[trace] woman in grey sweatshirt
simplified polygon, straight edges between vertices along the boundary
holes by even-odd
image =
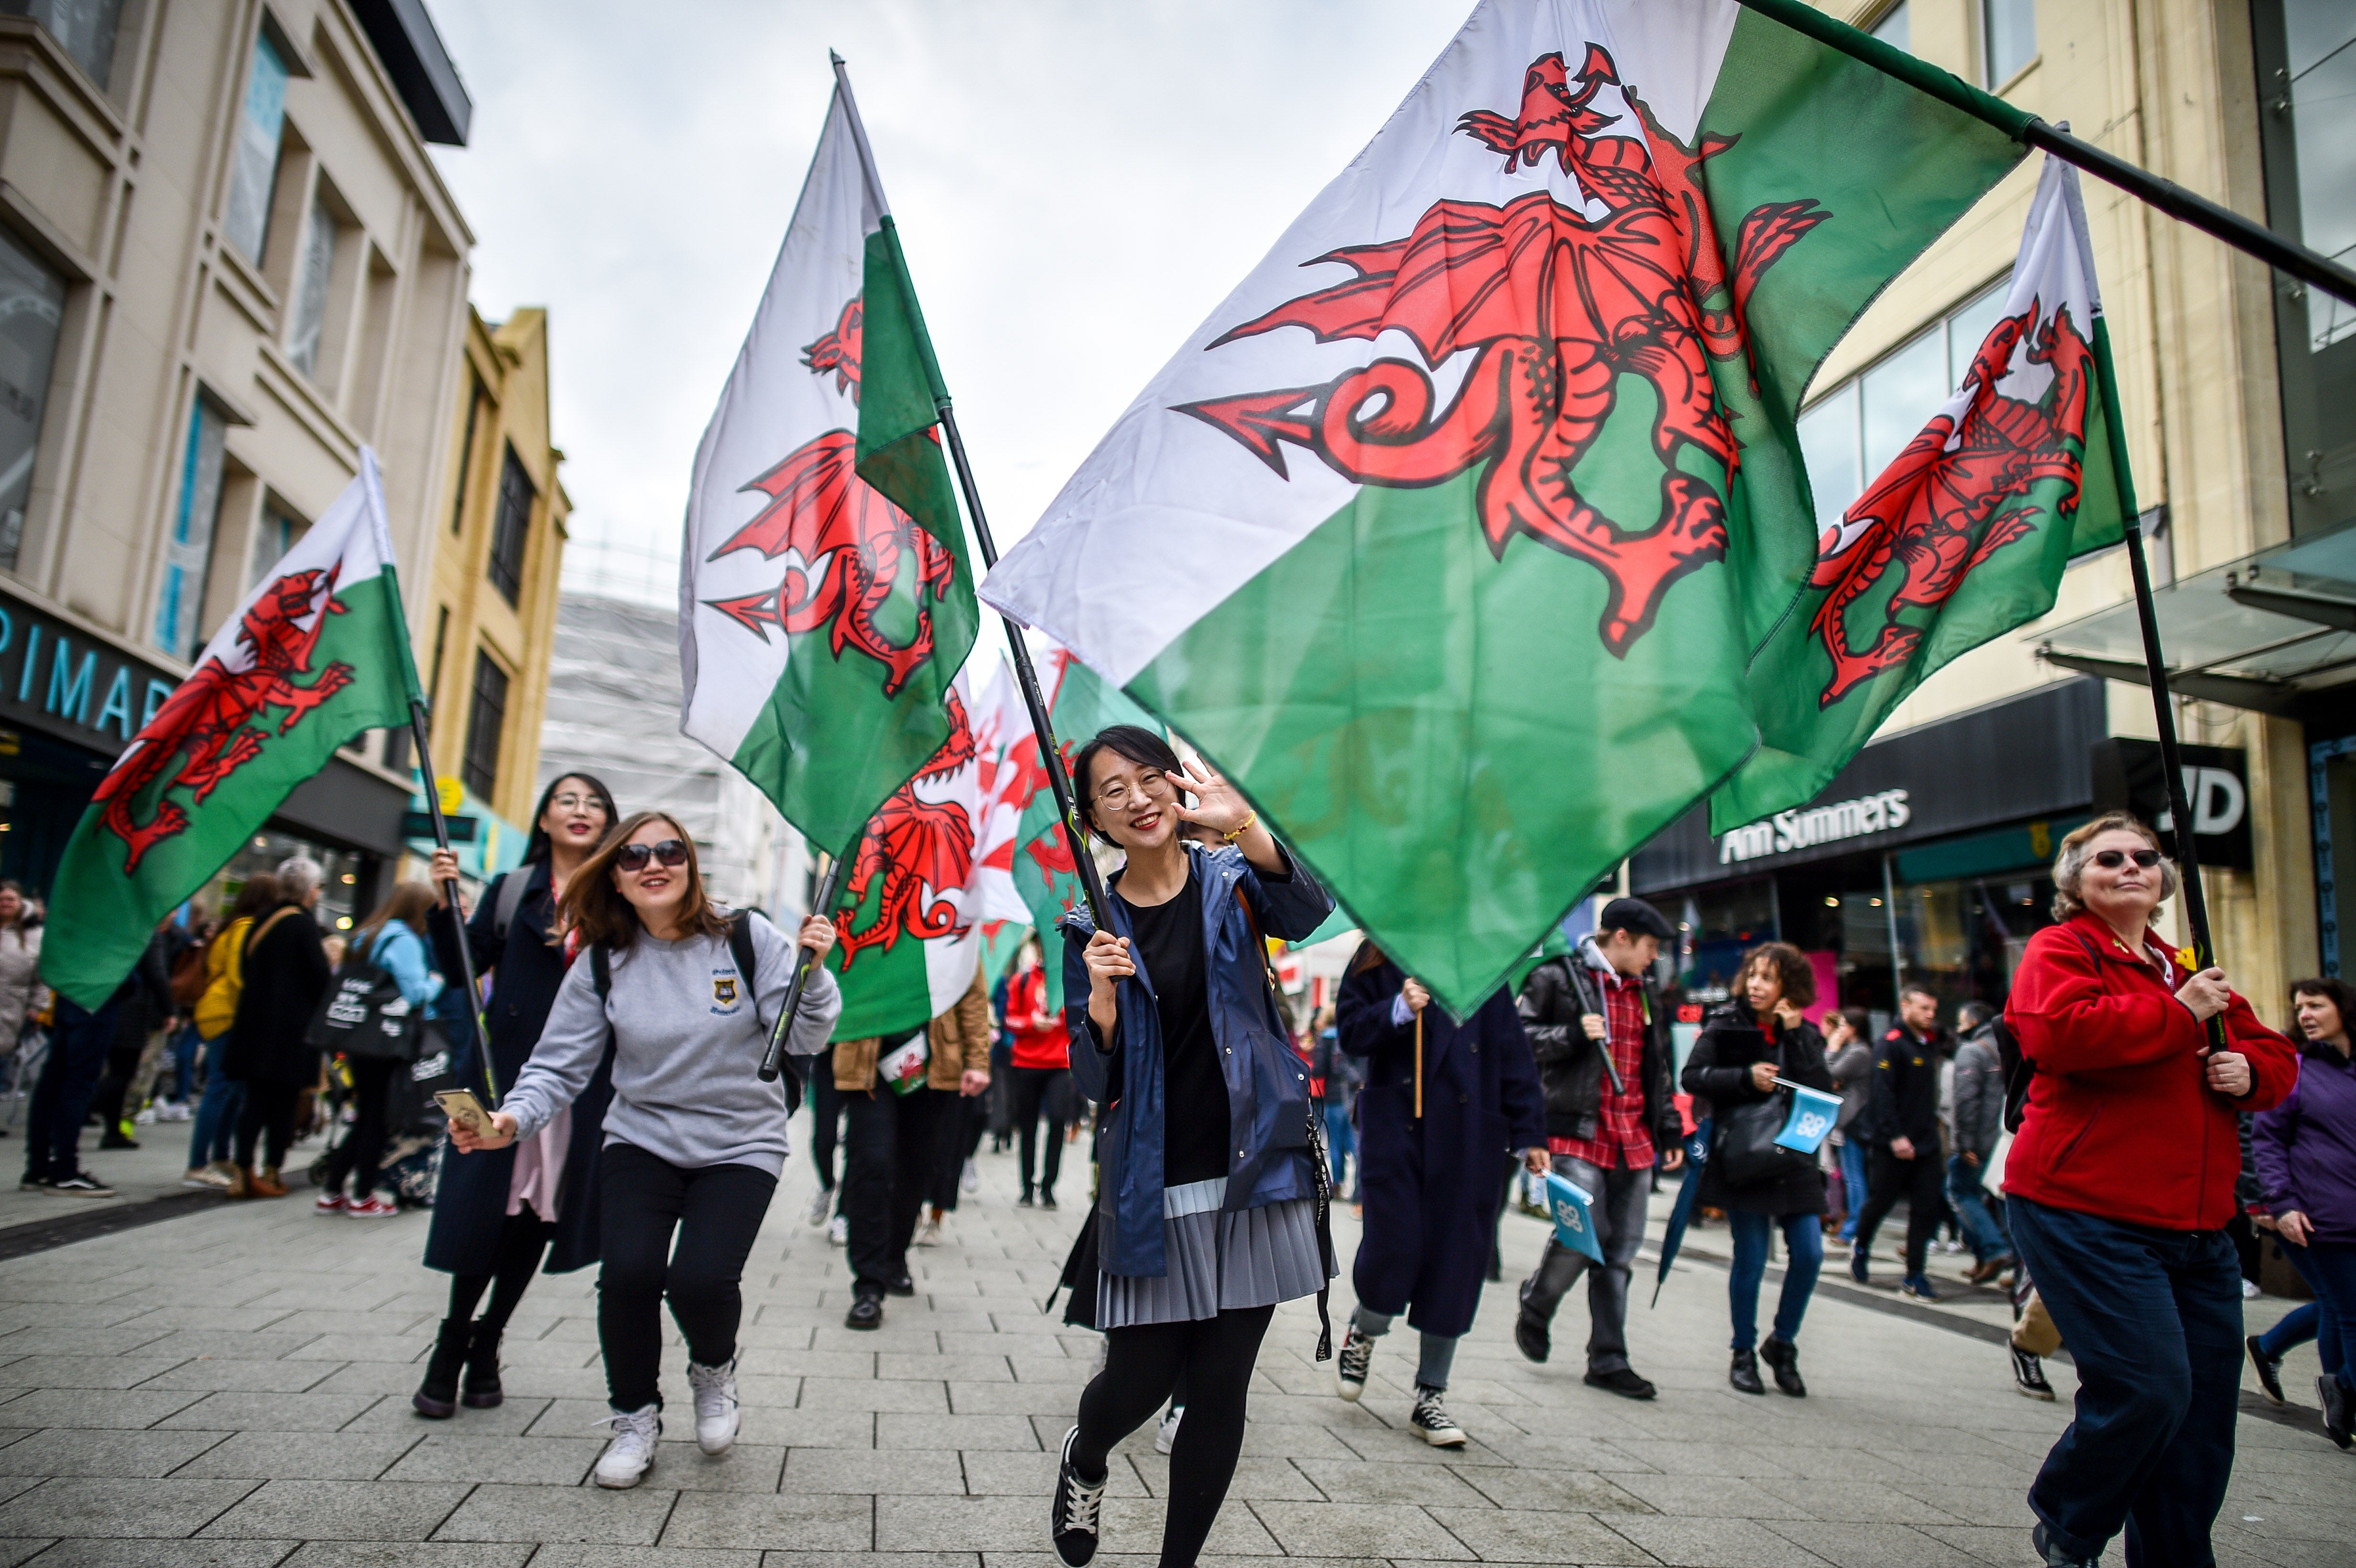
[[[616,1434],[594,1470],[600,1486],[635,1487],[652,1462],[659,1429],[660,1307],[666,1295],[687,1343],[699,1444],[707,1454],[725,1453],[739,1429],[735,1367],[742,1271],[786,1161],[788,1110],[784,1082],[762,1083],[755,1072],[796,965],[795,945],[759,914],[726,914],[705,895],[690,836],[669,816],[645,812],[628,820],[570,879],[558,918],[583,955],[567,973],[535,1051],[495,1113],[487,1136],[452,1127],[453,1143],[468,1152],[536,1136],[567,1109],[611,1051],[613,1091],[600,1165],[601,1260],[599,1331]],[[805,1057],[824,1048],[841,1007],[834,978],[820,966],[809,979],[787,1046]],[[822,957],[835,941],[831,924],[813,916],[799,930],[799,944]],[[737,955],[749,948],[751,974]]]

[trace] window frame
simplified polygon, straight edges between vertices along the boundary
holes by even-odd
[[[514,677],[484,647],[479,646],[470,689],[466,737],[461,758],[461,781],[478,799],[491,800],[498,785]],[[487,738],[484,726],[487,709],[493,717]]]
[[[486,571],[487,578],[511,607],[519,607],[521,588],[527,562],[532,515],[539,500],[539,489],[510,442],[504,446],[505,459],[500,477]]]

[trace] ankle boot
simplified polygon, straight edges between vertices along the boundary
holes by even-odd
[[[499,1372],[498,1349],[503,1328],[478,1323],[473,1326],[466,1350],[463,1403],[470,1408],[488,1408],[499,1405],[504,1399]]]
[[[231,1167],[228,1183],[224,1189],[226,1197],[235,1200],[248,1199],[253,1196],[252,1186],[252,1174],[250,1167],[241,1165]]]
[[[469,1349],[471,1324],[461,1318],[444,1318],[440,1325],[437,1339],[420,1386],[412,1400],[412,1406],[423,1415],[435,1419],[447,1419],[456,1413],[459,1373]]]
[[[277,1167],[262,1168],[252,1174],[249,1182],[249,1195],[262,1198],[273,1198],[286,1196],[289,1190],[283,1183]]]

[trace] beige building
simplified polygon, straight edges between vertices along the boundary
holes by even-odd
[[[5,0],[0,14],[0,816],[5,819],[0,869],[42,887],[93,783],[251,583],[354,476],[364,443],[379,454],[415,639],[440,533],[448,528],[452,400],[465,373],[469,232],[427,154],[427,141],[463,142],[471,106],[419,0]],[[257,860],[306,846],[329,859],[332,913],[348,917],[400,850],[409,795],[405,741],[372,736],[299,790],[249,852]]]
[[[2090,176],[2084,193],[2182,737],[2195,746],[2195,807],[2219,947],[2233,979],[2277,1021],[2289,979],[2339,965],[2323,915],[2338,916],[2329,852],[2356,866],[2356,308],[2313,296],[2254,261]],[[1923,683],[1819,802],[1820,817],[1715,838],[1689,821],[1631,862],[1632,883],[1691,928],[1687,980],[1706,991],[1740,947],[1772,931],[1812,952],[1847,1000],[1883,1010],[1901,976],[1954,998],[2001,999],[2027,934],[2044,922],[2052,841],[2103,805],[2151,803],[2159,778],[2124,550],[2073,565],[2051,616],[1958,659]],[[2326,0],[1831,0],[1824,7],[2135,163],[2345,261],[2356,234],[2356,5]],[[1801,427],[1821,517],[1837,517],[1953,389],[2000,304],[2039,171],[2032,156],[1876,301],[1813,381]],[[2294,591],[2259,609],[2253,585]],[[2310,804],[2319,780],[2332,809]]]

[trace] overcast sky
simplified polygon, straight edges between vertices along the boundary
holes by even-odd
[[[750,321],[807,170],[832,86],[828,48],[844,54],[1001,548],[1025,531],[1119,411],[1314,195],[1371,136],[1463,21],[1471,0],[1118,0],[980,4],[932,0],[684,0],[652,9],[637,0],[429,0],[475,103],[469,147],[435,152],[475,235],[473,301],[488,320],[528,304],[551,309],[555,431],[574,508],[567,581],[584,584],[603,545],[648,557],[604,556],[597,585],[668,602],[675,595],[677,541],[693,452]]]

